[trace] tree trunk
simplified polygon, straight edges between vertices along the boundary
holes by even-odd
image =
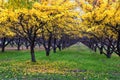
[[[58,48],[60,52],[62,50],[61,45],[61,40],[59,40],[58,43],[57,48],[58,46]]]
[[[5,52],[5,46],[2,46],[2,52]]]
[[[20,51],[20,45],[18,43],[17,50]]]
[[[25,42],[25,45],[26,49],[29,49],[29,44],[26,40]]]
[[[100,54],[103,54],[103,47],[102,47],[98,50],[100,50]]]
[[[62,44],[62,49],[65,49],[65,41],[63,41]]]
[[[50,33],[49,36],[48,43],[48,47],[46,49],[46,56],[49,56],[50,52],[51,43],[52,37],[52,33]]]
[[[46,56],[49,56],[50,52],[50,49],[46,49]]]
[[[56,38],[54,38],[54,43],[53,48],[53,52],[56,53]]]
[[[60,43],[58,46],[57,44],[57,46],[60,52],[62,50],[61,47]]]
[[[5,47],[13,40],[11,39],[12,40],[7,40],[6,36],[5,38],[4,36],[2,39],[2,46],[1,44],[2,49],[1,52],[4,52],[5,51]]]
[[[104,47],[102,43],[99,49],[101,55],[102,53],[103,55],[103,47]]]
[[[111,56],[110,45],[108,45],[107,48],[107,55],[106,53],[107,58],[111,58]]]
[[[107,58],[111,58],[111,53],[107,53],[106,57],[107,55]]]
[[[4,38],[6,37],[2,38],[2,48],[1,52],[5,52],[5,46],[6,38]]]
[[[26,46],[26,49],[29,49],[29,46]]]
[[[56,47],[54,46],[53,52],[56,53]]]
[[[97,52],[97,47],[95,43],[94,46],[94,51]]]
[[[120,30],[118,33],[117,44],[117,51],[119,55],[120,53]]]
[[[30,47],[31,59],[32,62],[36,62],[34,50],[34,46],[33,43]]]
[[[20,38],[18,38],[17,45],[17,49],[19,52],[21,44]]]

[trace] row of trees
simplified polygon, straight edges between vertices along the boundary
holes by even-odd
[[[51,48],[51,46],[55,53],[56,51],[56,47],[57,47],[61,50],[61,46],[63,47],[62,48],[67,47],[77,42],[81,39],[81,43],[82,42],[94,51],[99,50],[101,54],[105,54],[109,59],[111,57],[112,53],[115,53],[120,56],[120,1],[118,0],[72,0],[74,1],[68,0],[25,0],[9,0],[6,2],[3,0],[0,3],[1,4],[0,9],[0,36],[2,45],[2,49],[4,52],[4,48],[3,45],[5,46],[12,42],[17,44],[18,43],[18,46],[25,44],[27,48],[29,44],[31,56],[31,61],[35,62],[35,56],[34,49],[36,44],[42,44],[44,47],[46,52],[46,56],[50,56],[49,55]],[[16,42],[16,37],[18,41],[20,40],[20,39],[25,41],[20,44],[19,43],[19,42]],[[7,42],[3,41],[7,40]]]
[[[17,49],[15,50],[19,50],[18,51],[22,49],[29,49],[30,48],[30,44],[29,43],[26,39],[19,36],[15,36],[11,38],[9,38],[5,37],[0,39],[0,44],[1,52],[4,52],[6,47],[9,45],[9,47],[12,47]],[[63,48],[64,49],[78,42],[79,41],[79,37],[78,39],[76,38],[70,38],[70,36],[68,35],[63,35],[62,38],[58,39],[56,39],[52,38],[50,44],[50,49],[49,47],[50,50],[53,49],[53,52],[56,53],[56,49],[58,48],[60,52]],[[41,37],[37,37],[36,41],[35,39],[35,43],[34,47],[38,47],[38,48],[42,46],[44,44],[45,44],[48,46],[48,42],[46,40],[45,43],[44,42],[42,38]],[[49,56],[49,52],[48,54],[45,55],[48,56]],[[44,45],[43,47],[45,48]]]
[[[116,53],[119,57],[120,55],[120,1],[118,0],[85,0],[86,4],[87,3],[85,7],[84,2],[80,2],[78,1],[79,6],[82,6],[82,10],[84,11],[84,14],[82,14],[81,19],[81,33],[83,33],[87,38],[86,37],[87,41],[88,42],[83,42],[88,46],[93,50],[96,51],[97,49],[97,47],[100,52],[100,54],[104,54],[109,58],[111,57],[112,53]]]
[[[78,12],[74,10],[75,6],[71,1],[68,1],[60,0],[59,3],[54,1],[45,1],[45,0],[38,2],[40,3],[36,2],[30,1],[31,4],[29,4],[23,7],[23,6],[15,6],[12,4],[19,4],[20,0],[16,1],[11,0],[5,3],[5,4],[9,5],[7,7],[3,6],[1,7],[0,14],[0,21],[1,31],[0,29],[1,35],[0,33],[2,44],[2,51],[4,51],[4,46],[6,46],[14,38],[18,37],[19,40],[20,40],[19,38],[24,39],[27,41],[30,47],[31,58],[32,62],[36,62],[34,50],[35,46],[35,43],[41,42],[42,43],[44,47],[46,52],[46,56],[50,56],[49,55],[51,48],[53,42],[54,44],[54,48],[53,46],[54,52],[56,52],[56,45],[59,41],[59,49],[62,49],[60,48],[61,46],[62,41],[64,44],[62,44],[63,45],[65,45],[65,44],[67,37],[68,36],[74,39],[76,32],[77,27],[78,29],[79,22],[78,20],[79,14]],[[28,3],[28,2],[21,0],[22,3],[19,5],[22,5],[24,1],[24,3]],[[5,39],[8,38],[9,36],[9,39],[7,39],[7,43],[5,45]],[[22,44],[18,44],[19,47]],[[72,42],[71,44],[73,44]]]

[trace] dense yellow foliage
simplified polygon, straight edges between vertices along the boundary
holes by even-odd
[[[81,25],[82,26],[81,29],[84,33],[85,32],[91,33],[100,37],[102,36],[106,36],[106,37],[110,36],[114,36],[115,39],[117,36],[117,34],[115,30],[112,29],[115,29],[120,30],[120,2],[117,0],[116,1],[110,0],[97,0],[96,4],[93,5],[90,1],[89,3],[89,0],[85,0],[88,1],[87,5],[92,5],[93,7],[94,8],[88,7],[92,9],[89,10],[85,8],[87,7],[83,7],[87,4],[82,4],[82,9],[84,12],[85,13],[81,15],[81,22],[82,20]],[[92,0],[94,1],[96,0]]]
[[[1,31],[0,33],[2,33],[3,28],[9,28],[13,31],[19,35],[22,35],[20,34],[21,32],[23,35],[21,36],[25,37],[28,35],[27,30],[33,29],[34,27],[33,35],[34,33],[35,32],[39,37],[41,34],[42,29],[44,29],[44,31],[46,34],[47,36],[47,33],[51,32],[58,35],[55,37],[60,37],[61,33],[62,35],[62,30],[64,33],[65,31],[67,35],[68,34],[71,32],[74,34],[77,33],[72,31],[73,30],[75,30],[76,32],[77,26],[78,24],[79,26],[79,19],[78,21],[79,15],[80,14],[76,11],[75,10],[76,4],[68,0],[64,1],[65,0],[57,0],[59,1],[51,0],[46,1],[44,0],[40,2],[41,3],[35,2],[31,5],[28,5],[32,7],[30,8],[26,7],[22,7],[18,5],[24,5],[22,4],[18,4],[21,3],[19,2],[24,0],[8,0],[7,7],[4,9],[1,8],[0,17],[0,23]],[[20,33],[15,30],[15,29],[20,31]],[[14,31],[13,29],[14,28]],[[35,30],[36,29],[38,30]]]
[[[115,39],[116,37],[116,31],[112,29],[120,30],[120,4],[119,0],[78,0],[73,1],[69,0],[38,0],[38,2],[33,2],[37,0],[25,0],[27,1],[21,0],[10,0],[8,2],[2,1],[4,2],[0,1],[0,37],[10,34],[9,36],[13,36],[13,32],[9,30],[12,28],[18,29],[21,33],[23,33],[25,37],[27,36],[27,33],[24,33],[28,31],[27,30],[33,29],[31,28],[37,29],[35,33],[39,35],[36,36],[41,36],[41,33],[43,29],[46,36],[47,39],[47,37],[50,32],[56,36],[57,38],[61,37],[62,34],[72,35],[74,35],[70,37],[79,36],[85,36],[82,34],[79,35],[79,32],[83,33],[84,32],[92,33],[98,36],[111,36],[113,35]],[[80,11],[76,10],[76,8],[79,8]],[[24,26],[24,31],[23,28],[20,23]],[[20,34],[16,32],[16,33],[20,35]],[[33,31],[32,35],[34,33]],[[82,14],[79,13],[81,12]],[[6,32],[7,30],[7,34]]]

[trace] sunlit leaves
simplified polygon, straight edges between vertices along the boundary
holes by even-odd
[[[45,34],[48,34],[48,30],[54,34],[59,34],[58,37],[60,37],[62,33],[60,32],[63,31],[65,32],[63,33],[69,34],[70,32],[74,32],[71,30],[76,30],[77,33],[77,28],[79,24],[79,12],[77,11],[75,11],[76,5],[76,3],[68,0],[58,0],[60,1],[50,0],[42,1],[42,0],[38,3],[39,2],[36,2],[32,5],[27,4],[34,1],[14,0],[9,0],[7,4],[6,2],[7,6],[6,9],[1,9],[1,16],[0,20],[4,25],[4,27],[14,28],[18,30],[25,36],[28,34],[27,31],[29,29],[37,29],[36,34],[41,35],[41,29],[44,29]],[[26,7],[28,6],[32,7],[30,8]],[[25,4],[24,8],[22,5],[24,5]],[[16,30],[15,33],[16,31],[18,35],[18,33]],[[22,26],[20,25],[21,23],[22,25]]]
[[[120,10],[119,5],[120,7],[119,3],[120,4],[117,0],[116,1],[104,0],[106,1],[102,0],[96,0],[98,2],[94,5],[88,0],[84,1],[87,2],[87,5],[88,5],[88,4],[93,6],[92,10],[91,11],[86,9],[87,10],[83,10],[86,8],[84,7],[83,6],[86,5],[86,4],[83,4],[82,5],[82,7],[81,7],[84,12],[84,14],[82,14],[81,18],[82,20],[81,25],[84,26],[80,28],[84,31],[83,32],[87,31],[85,32],[89,32],[95,34],[100,37],[101,36],[110,36],[114,35],[114,37],[118,37],[114,34],[116,34],[114,30],[113,32],[114,28],[118,30],[120,29],[115,27],[118,26],[119,26],[120,17],[119,13],[120,15]],[[94,1],[96,1],[94,0],[92,0]]]

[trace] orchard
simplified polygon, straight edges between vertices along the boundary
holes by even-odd
[[[29,48],[29,53],[31,61],[32,62],[39,62],[36,59],[36,47],[41,47],[42,45],[44,51],[44,55],[48,58],[50,57],[52,52],[56,54],[53,54],[55,55],[69,48],[74,45],[78,44],[87,46],[88,48],[100,56],[104,55],[108,58],[110,58],[115,55],[116,56],[120,57],[120,0],[0,0],[0,44],[1,52],[0,54],[6,54],[7,49],[5,48],[7,47],[11,48],[14,46],[18,52],[22,50],[21,47],[24,47],[27,51]],[[95,55],[91,53],[93,56]],[[80,49],[79,52],[81,52]],[[87,79],[82,79],[85,80]]]

